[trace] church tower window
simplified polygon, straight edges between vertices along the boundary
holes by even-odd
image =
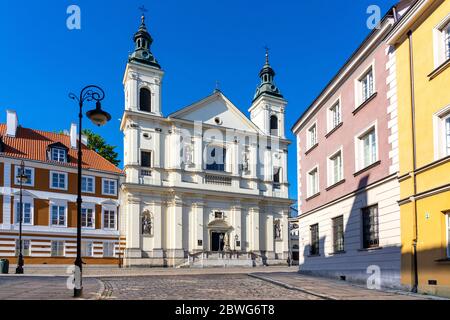
[[[140,92],[139,108],[141,111],[150,112],[151,112],[151,91],[146,88],[142,88],[141,87]]]

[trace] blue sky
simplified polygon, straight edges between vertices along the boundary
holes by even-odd
[[[96,84],[104,88],[107,96],[103,104],[114,119],[104,127],[97,129],[85,120],[85,126],[104,136],[110,144],[116,145],[122,159],[123,149],[119,122],[124,106],[122,79],[128,54],[133,49],[132,36],[140,24],[138,7],[145,4],[148,28],[154,40],[152,51],[165,71],[162,112],[167,115],[212,93],[217,80],[225,95],[246,114],[259,80],[258,73],[264,62],[264,45],[271,47],[271,63],[277,74],[276,83],[289,103],[286,110],[286,130],[293,141],[289,151],[289,163],[290,197],[297,199],[295,143],[290,128],[370,31],[366,26],[368,5],[378,5],[384,14],[397,0],[325,0],[321,1],[289,0],[272,1],[264,0],[197,0],[111,1],[65,0],[22,1],[2,0],[0,4],[0,71],[0,122],[6,122],[5,109],[17,110],[21,126],[50,131],[69,129],[71,121],[77,121],[77,107],[67,94],[72,91],[76,93],[86,84]],[[66,26],[66,9],[71,3],[81,7],[81,30],[68,30]]]

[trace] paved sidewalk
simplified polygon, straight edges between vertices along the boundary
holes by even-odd
[[[253,273],[249,275],[259,279],[291,289],[317,296],[324,299],[337,300],[418,300],[441,299],[441,298],[424,295],[408,293],[409,292],[390,290],[370,290],[360,285],[353,284],[343,281],[324,278],[301,275],[296,272],[277,272],[273,273]]]

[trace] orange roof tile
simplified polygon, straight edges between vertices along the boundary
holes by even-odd
[[[49,132],[20,127],[17,130],[16,137],[10,137],[6,135],[6,124],[0,124],[0,134],[3,144],[3,150],[0,154],[5,156],[39,161],[60,166],[77,167],[77,150],[70,147],[70,138],[68,135]],[[107,160],[94,151],[89,149],[82,143],[83,158],[82,169],[90,169],[119,174],[124,172],[118,168]],[[60,142],[69,149],[68,154],[68,163],[63,163],[52,161],[47,159],[47,149],[49,145]]]

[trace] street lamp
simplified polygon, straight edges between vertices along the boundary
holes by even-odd
[[[95,101],[96,105],[95,109],[89,111],[85,114],[96,126],[101,126],[107,123],[111,118],[110,114],[101,109],[101,102],[105,96],[104,90],[95,85],[89,85],[81,90],[79,97],[72,93],[70,93],[68,97],[78,102],[79,106],[79,126],[78,149],[78,173],[77,182],[78,186],[77,203],[77,254],[75,262],[75,276],[74,297],[80,297],[82,294],[82,264],[83,264],[81,256],[81,212],[82,200],[81,196],[82,174],[82,150],[81,146],[82,132],[82,110],[84,101],[88,102]]]
[[[27,182],[28,178],[25,174],[25,165],[23,160],[22,159],[20,166],[20,168],[18,176],[16,177],[19,181],[20,185],[19,208],[18,212],[19,216],[19,251],[18,262],[15,274],[23,274],[24,272],[23,268],[24,264],[23,255],[22,230],[23,216],[23,202],[22,197],[23,183]]]

